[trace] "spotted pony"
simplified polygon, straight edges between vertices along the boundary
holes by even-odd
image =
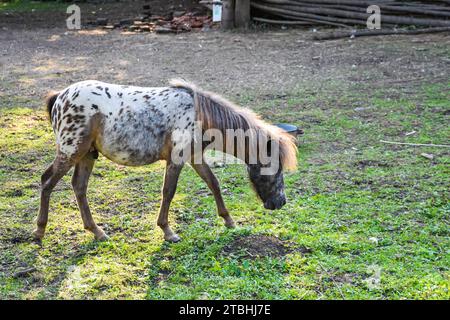
[[[262,164],[258,162],[250,164],[245,150],[243,159],[248,165],[249,177],[257,194],[268,209],[278,209],[286,203],[282,170],[296,168],[296,149],[293,138],[279,129],[259,119],[253,112],[235,105],[220,96],[200,89],[193,84],[180,80],[172,80],[169,87],[142,87],[111,84],[98,81],[89,80],[76,83],[59,92],[52,92],[47,99],[47,109],[56,139],[56,158],[41,177],[40,209],[37,220],[37,228],[33,234],[38,240],[43,238],[48,218],[50,195],[59,180],[74,166],[72,184],[85,228],[93,233],[96,240],[104,240],[108,238],[106,234],[93,220],[86,197],[88,181],[99,153],[114,162],[128,166],[141,166],[165,159],[166,165],[161,204],[157,224],[163,229],[165,241],[175,242],[180,240],[179,236],[170,229],[168,222],[168,214],[170,203],[175,193],[179,175],[185,162],[189,162],[198,174],[206,183],[214,195],[219,215],[223,218],[226,226],[232,228],[235,224],[224,204],[217,179],[204,160],[199,163],[192,161],[193,156],[202,156],[207,144],[195,141],[191,134],[200,123],[202,132],[213,127],[223,132],[229,129],[246,129],[253,128],[263,131],[280,146],[280,168],[275,174],[266,176],[261,174]],[[181,163],[175,163],[170,156],[192,148],[197,143],[201,143],[200,151]],[[238,156],[238,150],[233,150],[231,154]]]

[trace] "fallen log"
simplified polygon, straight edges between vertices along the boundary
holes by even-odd
[[[347,24],[353,25],[352,24],[366,25],[366,21],[351,19],[340,18],[310,14],[306,13],[300,13],[295,11],[277,8],[253,2],[251,2],[251,6],[257,9],[274,14],[274,15],[284,17],[307,21],[308,20],[313,20],[320,23],[325,24],[337,26],[351,27]]]
[[[416,13],[423,15],[427,13],[441,15],[443,11],[445,15],[450,11],[450,7],[446,7],[445,5],[440,5],[417,2],[411,3],[405,2],[391,1],[383,2],[377,1],[376,5],[385,11],[390,11]],[[342,1],[336,0],[322,0],[324,1],[316,0],[272,0],[271,3],[278,4],[287,4],[286,2],[296,3],[303,6],[322,7],[338,8],[365,12],[368,6],[375,4],[369,1],[359,1],[355,2],[350,0],[349,1],[343,0]],[[254,2],[259,0],[253,0]]]
[[[439,16],[446,17],[450,17],[450,12],[440,11],[429,9],[417,7],[396,6],[384,5],[380,5],[380,9],[383,11],[385,10],[393,12],[406,13],[412,13],[424,15]]]
[[[296,1],[294,0],[294,2],[305,2],[313,4],[324,4],[345,5],[352,5],[356,6],[367,7],[375,3],[372,2],[374,1],[352,0],[302,0]],[[379,4],[394,3],[397,1],[393,0],[378,0],[377,3]],[[287,1],[285,0],[273,0],[271,1],[281,3]]]
[[[263,18],[257,17],[253,17],[252,20],[260,22],[273,24],[290,25],[310,25],[313,23],[305,21],[289,20],[276,20]]]
[[[372,36],[387,35],[413,35],[431,33],[450,32],[450,27],[439,27],[435,28],[431,28],[411,30],[381,30],[383,29],[377,30],[354,30],[350,32],[338,32],[330,33],[323,35],[317,35],[313,36],[313,40],[331,40],[352,37]]]
[[[313,24],[318,25],[327,25],[339,27],[351,29],[351,26],[345,24],[328,21],[324,20],[320,20],[312,18],[307,18],[289,15],[287,14],[280,14],[279,16],[283,18],[290,19],[290,20],[284,20],[287,21],[293,21],[291,20],[303,21]]]
[[[405,14],[410,13],[425,16],[438,16],[447,18],[450,17],[450,11],[446,11],[441,8],[441,11],[437,11],[437,9],[427,8],[425,6],[421,7],[410,7],[402,6],[384,5],[380,4],[379,6],[382,13],[383,14],[387,13],[392,14]],[[339,9],[349,11],[353,11],[363,13],[367,13],[367,8],[365,7],[354,6],[342,5],[327,5],[327,8],[334,9]],[[321,8],[320,5],[316,5],[307,3],[297,2],[304,6],[308,6],[317,7]]]
[[[313,14],[325,15],[342,18],[359,20],[360,18],[362,23],[366,24],[367,19],[371,14],[343,10],[324,7],[319,8],[317,7],[306,7],[294,1],[284,0],[264,0],[263,2],[271,5],[266,5],[264,10],[270,13],[279,10],[287,10],[292,13]],[[426,18],[420,18],[396,16],[383,14],[381,18],[383,22],[394,24],[409,25],[415,25],[441,27],[450,26],[450,21]]]

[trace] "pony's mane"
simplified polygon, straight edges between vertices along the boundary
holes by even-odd
[[[215,128],[221,130],[224,134],[227,129],[238,129],[240,128],[245,130],[252,129],[259,131],[278,143],[279,147],[281,165],[284,170],[292,170],[296,168],[297,164],[297,156],[296,158],[297,148],[295,142],[295,138],[281,129],[264,121],[256,114],[252,111],[248,109],[240,107],[230,101],[219,95],[199,88],[194,84],[181,79],[172,79],[170,82],[171,87],[182,88],[190,91],[194,98],[197,120],[202,122],[203,129]]]

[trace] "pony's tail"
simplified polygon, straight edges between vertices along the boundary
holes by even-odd
[[[50,122],[52,122],[52,110],[56,100],[60,92],[52,91],[48,93],[45,100],[46,102],[46,108],[47,112]]]

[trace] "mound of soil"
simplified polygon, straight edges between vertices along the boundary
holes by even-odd
[[[243,257],[262,257],[266,256],[271,257],[281,257],[287,254],[295,251],[299,251],[303,253],[308,253],[310,249],[302,248],[295,248],[275,237],[262,235],[251,235],[238,237],[234,241],[223,248],[223,253],[226,255],[237,255]]]

